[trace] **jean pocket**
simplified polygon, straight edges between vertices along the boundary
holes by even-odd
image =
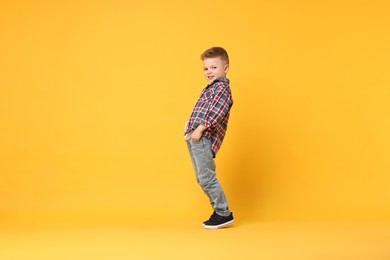
[[[194,140],[190,139],[190,142],[195,145],[202,145],[203,147],[203,136],[197,141],[192,141]]]

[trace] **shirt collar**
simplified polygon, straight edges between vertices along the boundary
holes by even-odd
[[[207,85],[206,89],[207,88],[212,85],[217,83],[220,82],[224,83],[228,85],[230,81],[228,80],[230,79],[224,78],[219,78],[221,79],[217,79],[213,81],[213,82],[208,85]]]

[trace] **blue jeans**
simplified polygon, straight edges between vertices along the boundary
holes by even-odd
[[[212,207],[217,214],[222,216],[226,216],[230,215],[227,201],[223,190],[219,182],[216,177],[216,173],[215,171],[216,167],[213,156],[213,152],[211,149],[211,145],[208,139],[204,136],[197,142],[190,140],[187,141],[187,144],[190,155],[195,173],[196,179],[198,183],[208,197]]]

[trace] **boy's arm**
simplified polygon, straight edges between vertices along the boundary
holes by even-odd
[[[213,126],[220,122],[225,116],[228,112],[230,108],[232,105],[232,101],[230,93],[225,90],[227,89],[223,86],[219,86],[215,91],[213,99],[212,98],[210,106],[206,114],[204,120],[202,120],[201,124],[208,128]]]
[[[198,127],[195,129],[191,135],[191,139],[196,142],[200,140],[204,131],[208,128],[213,126],[222,120],[222,119],[228,112],[232,104],[231,96],[224,87],[220,86],[216,90],[214,94],[214,98],[212,100],[209,108],[204,118],[200,123]]]

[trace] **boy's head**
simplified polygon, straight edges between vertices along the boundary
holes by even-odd
[[[217,79],[224,78],[225,78],[227,73],[229,69],[229,58],[227,53],[226,50],[220,47],[213,47],[209,49],[202,53],[201,58],[203,62],[204,75],[205,75],[206,80],[210,82],[211,83]]]

